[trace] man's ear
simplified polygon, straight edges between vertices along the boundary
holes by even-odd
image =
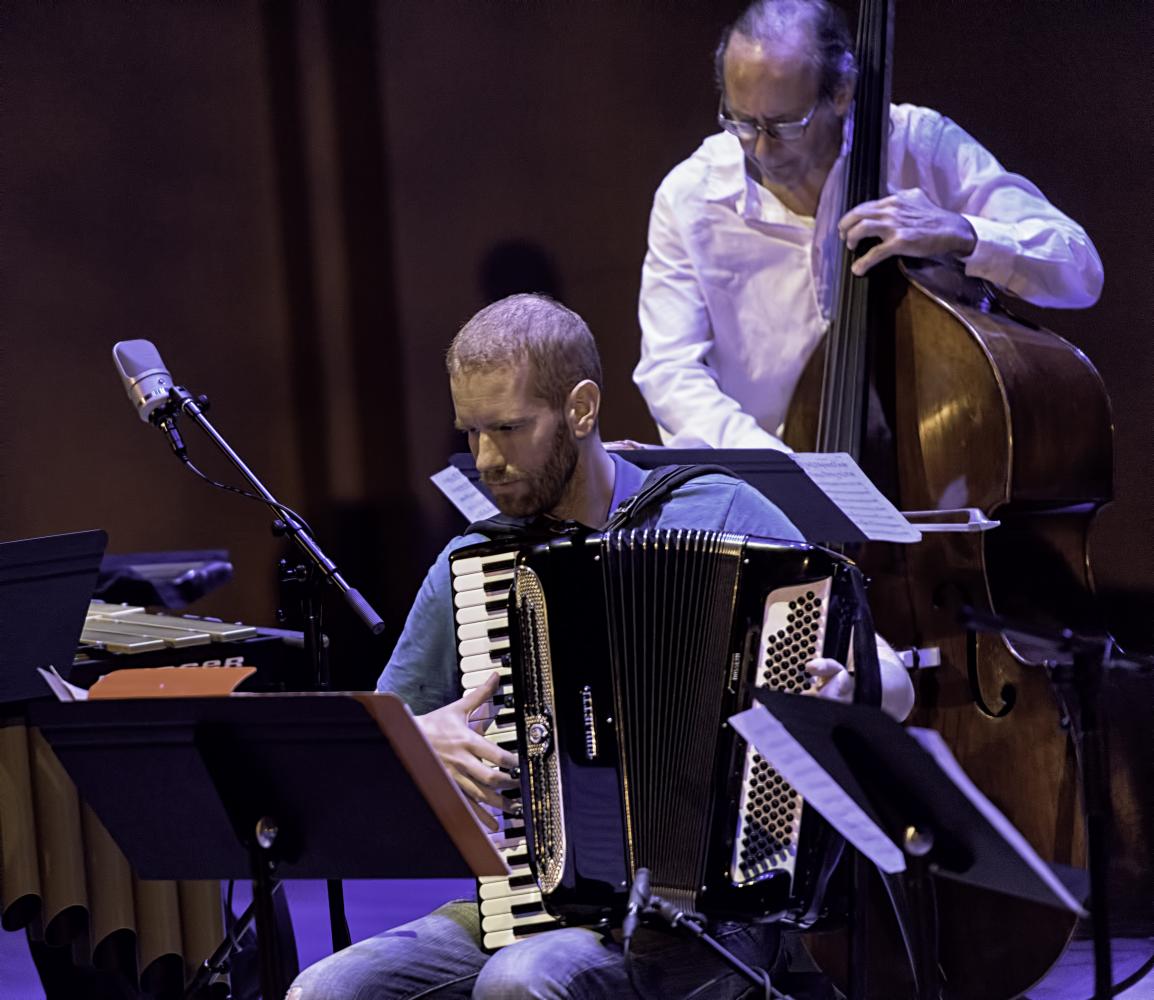
[[[566,400],[565,411],[566,420],[575,437],[583,440],[596,430],[598,421],[601,398],[601,391],[598,385],[591,380],[587,379],[578,383],[570,392]]]
[[[837,116],[844,119],[848,113],[853,101],[856,82],[856,75],[842,79],[834,93],[831,103]]]

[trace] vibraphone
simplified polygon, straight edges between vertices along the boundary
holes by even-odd
[[[301,633],[188,616],[152,613],[140,606],[93,601],[87,614],[78,649],[68,680],[83,687],[116,669],[164,666],[256,666],[257,674],[248,688],[295,690],[310,686]]]

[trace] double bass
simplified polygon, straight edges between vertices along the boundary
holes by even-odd
[[[860,279],[849,271],[855,254],[844,249],[832,326],[799,383],[786,422],[784,440],[797,450],[848,451],[901,511],[938,511],[943,521],[964,508],[978,508],[1001,525],[991,531],[930,534],[913,547],[869,546],[862,555],[877,629],[897,648],[939,651],[940,666],[915,671],[915,724],[939,730],[964,769],[1047,862],[1078,867],[1085,859],[1076,763],[1066,726],[1068,709],[1053,692],[1040,651],[965,628],[958,619],[964,606],[1044,625],[1085,628],[1096,624],[1087,536],[1095,513],[1112,497],[1112,431],[1109,404],[1100,376],[1085,355],[1061,337],[1013,315],[993,290],[948,263],[925,260],[888,261]],[[950,1000],[1007,1000],[1024,992],[1058,960],[1075,927],[1071,914],[938,879],[936,885],[941,995]],[[845,208],[878,198],[884,191],[893,0],[862,0],[859,17],[853,142],[846,171]],[[904,966],[900,944],[872,928],[868,996],[895,998],[912,993],[912,978],[893,975]],[[838,954],[825,950],[818,961],[837,964]]]

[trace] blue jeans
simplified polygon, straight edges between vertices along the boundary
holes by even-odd
[[[632,983],[619,944],[611,938],[584,928],[568,928],[542,933],[489,955],[481,949],[477,906],[471,899],[447,903],[426,916],[356,944],[309,967],[295,980],[286,1000],[402,1000],[468,998],[479,1000],[516,1000],[520,998],[584,1000],[638,996],[668,1000],[722,1000],[761,995],[704,945],[676,934],[640,928],[631,946],[633,972]],[[713,936],[747,963],[768,970],[777,955],[779,932],[774,925],[745,926],[725,925]]]

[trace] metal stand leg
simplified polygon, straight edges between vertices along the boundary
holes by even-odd
[[[350,946],[351,942],[351,936],[348,925],[344,901],[343,884],[341,880],[328,880],[327,885],[332,944],[333,952],[338,952]]]
[[[1105,655],[1082,651],[1074,656],[1073,683],[1078,701],[1077,739],[1080,745],[1083,770],[1083,788],[1090,883],[1090,905],[1093,933],[1095,1000],[1108,1000],[1113,994],[1113,977],[1108,896],[1111,800],[1107,737],[1098,701]]]
[[[850,865],[850,878],[848,908],[849,914],[847,1000],[866,1000],[868,993],[868,883],[870,862],[857,851],[847,847],[849,854],[846,860]]]
[[[912,913],[911,945],[918,1000],[941,1000],[941,987],[939,972],[937,909],[934,889],[925,859],[933,845],[933,836],[914,827],[908,827],[904,837],[904,849],[908,859],[908,890]]]
[[[281,949],[276,924],[273,894],[277,883],[272,874],[275,868],[271,852],[278,830],[275,820],[265,817],[257,822],[255,841],[251,853],[253,873],[253,896],[260,961],[261,995],[266,1000],[280,1000],[285,994],[289,984],[284,981]]]

